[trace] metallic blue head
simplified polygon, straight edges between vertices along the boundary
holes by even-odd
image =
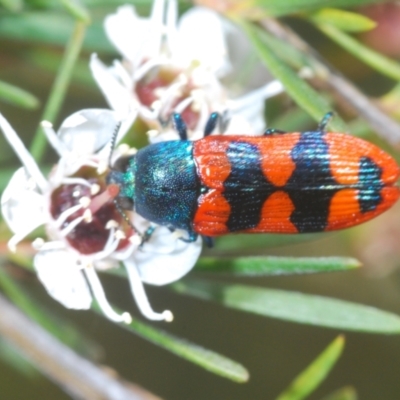
[[[115,184],[119,186],[120,191],[116,199],[121,208],[128,210],[132,210],[134,205],[135,199],[135,185],[136,163],[136,156],[128,156],[126,157],[122,157],[118,159],[112,168],[107,178],[107,184]]]

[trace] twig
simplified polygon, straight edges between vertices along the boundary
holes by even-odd
[[[52,336],[45,330],[28,318],[18,309],[0,295],[0,333],[9,344],[14,347],[37,368],[51,380],[57,384],[66,392],[74,398],[86,400],[159,400],[159,398],[132,383],[126,382],[108,373],[90,361],[80,356]]]
[[[315,68],[314,73],[327,85],[335,92],[351,105],[369,124],[378,134],[392,144],[397,146],[400,142],[400,125],[398,124],[379,109],[359,90],[347,80],[333,67],[327,64],[318,53],[293,31],[276,20],[268,18],[264,18],[261,22],[262,27],[271,34],[277,38],[285,41],[289,43],[298,50],[308,55],[312,61]]]

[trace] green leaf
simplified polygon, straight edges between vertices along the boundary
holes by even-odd
[[[216,238],[216,249],[219,251],[226,251],[241,252],[247,250],[260,248],[264,249],[270,247],[284,246],[318,239],[321,237],[321,233],[314,233],[312,234],[289,234],[285,235],[279,234],[259,234],[255,235],[243,234],[228,235]],[[328,233],[324,233],[325,236]]]
[[[317,27],[335,42],[344,48],[350,53],[374,69],[395,80],[400,80],[400,64],[365,46],[352,37],[333,26],[329,25],[323,25],[317,24]]]
[[[361,32],[370,30],[376,27],[376,22],[365,16],[357,13],[336,9],[328,8],[324,8],[310,15],[310,19],[315,23],[322,25],[326,25],[325,24],[333,26],[341,30],[351,32]]]
[[[300,373],[286,390],[278,396],[276,400],[300,400],[304,399],[316,389],[327,376],[339,358],[343,350],[345,341],[343,336],[339,335],[303,372]]]
[[[61,0],[62,4],[71,15],[78,20],[79,20],[85,24],[90,24],[91,20],[90,15],[88,11],[81,3],[76,0]]]
[[[268,289],[243,285],[235,285],[194,280],[186,280],[175,283],[173,287],[177,292],[206,300],[214,300],[228,307],[252,313],[293,322],[345,330],[375,333],[396,334],[400,333],[400,317],[394,314],[371,307],[332,298],[274,289]]]
[[[64,46],[69,39],[74,26],[74,20],[68,15],[55,12],[27,12],[19,15],[5,15],[1,17],[0,32],[0,36],[14,40],[34,42],[42,45],[45,44]],[[102,23],[98,22],[89,26],[83,44],[83,48],[89,51],[107,52],[115,54],[116,52],[106,37]]]
[[[130,324],[120,324],[119,326],[171,352],[176,355],[189,361],[215,374],[239,383],[243,383],[249,380],[249,373],[242,365],[230,359],[211,350],[207,349],[159,329],[153,327],[134,318]],[[101,315],[103,315],[97,304],[93,304],[92,309]],[[118,313],[118,308],[114,306],[113,307]]]
[[[285,111],[276,116],[272,121],[269,121],[269,127],[274,127],[286,131],[290,132],[300,131],[304,131],[306,127],[310,126],[310,121],[311,123],[310,117],[305,111],[297,107],[290,109]]]
[[[376,0],[324,0],[323,2],[320,0],[253,0],[251,4],[264,9],[264,12],[271,16],[280,16],[297,13],[315,11],[321,8],[322,4],[325,7],[344,7],[349,8],[367,4],[376,3]]]
[[[25,376],[29,378],[35,378],[39,376],[38,372],[30,362],[25,358],[16,350],[14,348],[11,344],[0,337],[0,357],[4,362],[8,364],[13,368]]]
[[[357,400],[358,397],[356,392],[354,388],[349,386],[347,386],[338,390],[323,398],[322,400]]]
[[[21,0],[0,0],[0,5],[9,11],[14,12],[18,12],[22,10],[23,6],[23,1]]]
[[[38,323],[50,333],[67,345],[77,350],[83,354],[91,356],[98,354],[98,349],[97,345],[80,333],[72,324],[64,322],[57,318],[53,317],[47,312],[43,311],[43,307],[27,295],[25,290],[20,287],[6,272],[3,265],[0,265],[0,286],[4,292],[13,302],[17,306],[32,319]]]
[[[257,51],[261,59],[270,72],[283,84],[288,94],[298,105],[307,112],[318,122],[319,122],[326,113],[332,110],[332,108],[323,97],[322,97],[301,78],[278,57],[274,54],[272,49],[267,42],[262,40],[260,30],[249,23],[241,21],[240,25]],[[335,117],[328,125],[335,131],[347,131],[345,123],[339,117]]]
[[[38,107],[40,103],[36,97],[30,93],[22,89],[15,86],[2,81],[0,81],[0,99],[11,104],[28,109],[34,109]]]
[[[60,55],[42,47],[37,47],[25,55],[25,58],[29,61],[30,65],[33,65],[46,71],[46,73],[56,74],[57,71],[60,65]],[[72,82],[80,87],[83,85],[87,88],[89,88],[98,93],[98,89],[88,67],[87,57],[83,56],[76,61],[72,73]]]
[[[43,121],[47,121],[54,123],[60,111],[62,105],[65,99],[70,82],[74,66],[79,56],[86,31],[86,24],[77,20],[69,41],[65,49],[63,57],[43,112],[41,119]],[[47,142],[41,125],[36,131],[30,147],[30,151],[35,160],[39,163],[43,157],[47,146]]]
[[[13,168],[1,168],[0,171],[0,194],[4,190],[10,180],[10,179],[12,175],[15,171],[17,169]]]
[[[241,276],[289,275],[290,274],[299,274],[347,270],[356,268],[361,266],[360,262],[353,258],[339,257],[321,257],[317,258],[307,257],[300,258],[294,257],[285,257],[266,256],[262,257],[244,257],[226,258],[202,257],[195,266],[197,271],[230,273]]]

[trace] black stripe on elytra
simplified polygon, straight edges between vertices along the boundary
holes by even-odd
[[[227,154],[231,168],[230,174],[224,183],[224,196],[229,203],[231,208],[230,216],[226,224],[227,228],[232,232],[256,227],[260,223],[262,207],[265,201],[276,189],[266,178],[263,174],[261,163],[261,155],[258,147],[250,143],[242,141],[232,141],[227,150]]]
[[[323,231],[327,225],[331,199],[338,190],[338,186],[332,175],[330,169],[329,150],[322,131],[303,132],[300,139],[291,151],[291,156],[296,166],[292,175],[285,186],[285,189],[290,197],[295,208],[291,215],[290,220],[296,227],[299,232],[314,232]]]
[[[362,213],[375,210],[378,205],[382,202],[381,190],[383,186],[381,179],[382,174],[382,170],[370,157],[361,157],[360,161],[358,186],[360,187],[358,194],[358,198],[360,209]]]

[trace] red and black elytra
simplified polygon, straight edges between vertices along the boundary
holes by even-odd
[[[392,157],[372,143],[346,134],[329,132],[325,129],[332,113],[326,115],[315,131],[287,133],[275,130],[267,130],[263,136],[229,135],[209,135],[216,126],[217,114],[213,112],[205,130],[205,138],[195,141],[187,141],[186,126],[178,113],[172,116],[182,140],[158,143],[146,147],[124,163],[125,167],[122,171],[113,170],[108,181],[120,185],[120,200],[130,200],[137,212],[145,218],[158,224],[186,230],[189,235],[188,241],[196,240],[198,234],[207,237],[217,236],[235,232],[258,233],[295,233],[328,231],[351,227],[375,217],[393,205],[399,197],[400,191],[395,185],[400,173],[399,168]]]

